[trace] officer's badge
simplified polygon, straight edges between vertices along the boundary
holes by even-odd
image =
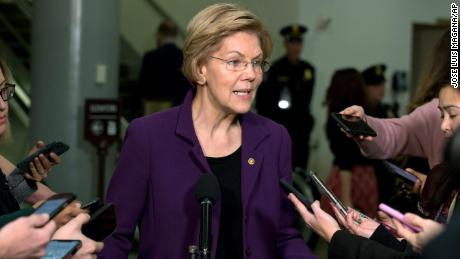
[[[304,79],[305,81],[309,81],[312,80],[313,74],[312,76],[312,71],[310,69],[306,69],[305,71],[304,69]]]

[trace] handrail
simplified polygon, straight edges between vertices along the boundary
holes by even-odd
[[[163,19],[173,21],[177,26],[178,24],[166,11],[153,0],[146,0],[146,1],[159,15],[163,17]],[[178,26],[179,36],[183,39],[185,39],[186,35],[185,31],[182,28]]]
[[[29,20],[32,20],[32,15],[33,11],[32,6],[32,1],[28,0],[15,0],[16,5],[17,5],[24,15],[26,15]]]
[[[5,16],[0,12],[0,19],[8,29],[14,36],[19,44],[26,49],[29,54],[31,52],[29,44],[24,40],[16,30],[12,24],[11,26],[11,24]]]

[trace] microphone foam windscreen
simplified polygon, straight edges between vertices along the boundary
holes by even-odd
[[[217,200],[215,199],[218,199],[220,195],[220,187],[217,178],[214,174],[207,173],[200,176],[195,186],[195,195],[196,199],[200,202],[204,199],[207,198],[211,200],[213,202]]]

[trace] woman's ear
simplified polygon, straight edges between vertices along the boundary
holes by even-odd
[[[201,86],[204,86],[206,82],[206,66],[204,65],[200,65],[197,70],[198,74],[197,84]]]

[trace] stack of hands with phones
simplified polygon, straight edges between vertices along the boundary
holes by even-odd
[[[108,203],[104,203],[97,199],[83,206],[77,201],[75,201],[75,195],[68,193],[55,195],[44,201],[33,206],[36,208],[32,215],[26,217],[22,217],[6,225],[0,231],[0,258],[68,258],[74,255],[80,258],[96,258],[96,254],[102,250],[103,246],[103,241],[115,231],[116,225],[116,219],[113,204]],[[105,224],[100,224],[102,220]]]
[[[334,195],[314,173],[310,171],[310,175],[320,191],[329,198],[331,206],[335,214],[335,218],[321,209],[319,201],[310,202],[301,193],[284,180],[279,181],[288,194],[288,198],[294,205],[307,225],[314,231],[329,243],[336,232],[343,228],[354,234],[367,238],[371,237],[378,227],[382,224],[399,239],[404,239],[410,243],[414,251],[421,252],[425,245],[441,233],[445,226],[430,219],[425,219],[411,213],[403,214],[383,203],[379,205],[378,219],[372,219],[351,208],[345,208],[338,198]]]

